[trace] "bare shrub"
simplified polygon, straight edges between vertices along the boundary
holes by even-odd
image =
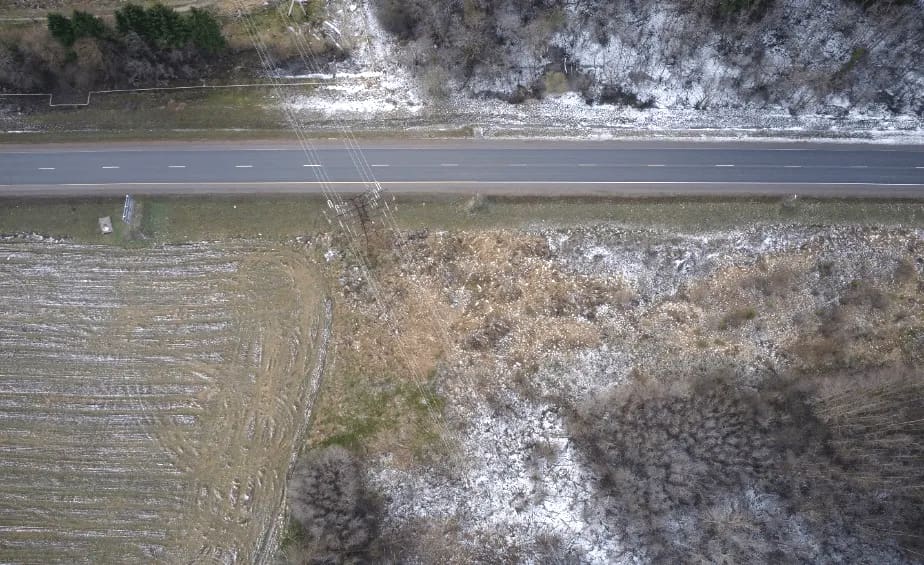
[[[546,74],[544,81],[544,91],[550,94],[561,94],[567,92],[569,89],[568,79],[562,72],[554,71]]]
[[[427,93],[435,100],[445,100],[450,96],[451,78],[447,71],[441,67],[435,66],[430,66],[424,72],[422,78],[423,85]]]
[[[906,258],[902,258],[896,267],[894,273],[894,277],[895,281],[902,284],[914,281],[917,277],[917,271],[913,262]]]
[[[599,487],[606,514],[618,522],[629,544],[657,562],[697,562],[860,561],[898,558],[899,546],[910,556],[920,552],[917,533],[924,518],[921,489],[924,465],[924,389],[919,374],[886,381],[852,377],[836,381],[850,384],[816,392],[813,380],[784,381],[762,390],[746,392],[724,379],[702,379],[685,390],[674,390],[651,379],[611,391],[576,409],[569,424],[571,435],[600,475]],[[807,532],[821,543],[806,542]]]
[[[719,326],[720,330],[725,330],[739,327],[748,321],[755,319],[757,316],[757,311],[750,307],[743,307],[741,308],[736,308],[726,313],[721,320]]]
[[[484,321],[483,325],[470,335],[465,343],[468,349],[483,351],[494,348],[498,343],[502,339],[510,333],[512,325],[510,321],[502,317],[495,314],[490,314]]]
[[[767,269],[767,272],[757,275],[746,281],[746,285],[754,288],[763,295],[768,297],[775,296],[782,296],[793,290],[793,284],[797,274],[790,268],[781,265],[777,265]]]
[[[836,369],[847,365],[846,341],[842,335],[823,336],[823,335],[801,340],[793,347],[793,351],[800,360],[805,368],[817,370]]]
[[[703,510],[717,503],[727,491],[742,489],[746,483],[755,481],[770,459],[768,427],[753,401],[726,383],[703,383],[694,391],[684,394],[640,386],[624,391],[619,390],[590,403],[577,413],[572,433],[602,474],[602,484],[617,505],[616,514],[626,517],[625,527],[633,545],[649,549],[657,560],[680,557],[679,544],[705,545],[706,539],[680,539],[669,525],[670,520]]]
[[[376,4],[377,17],[384,29],[404,40],[411,39],[418,35],[418,28],[421,18],[421,10],[417,2],[402,0],[378,0]]]
[[[305,550],[309,562],[328,563],[351,562],[364,557],[377,537],[380,518],[378,509],[374,499],[367,491],[359,464],[349,452],[339,447],[330,447],[310,452],[296,469],[288,483],[289,503],[293,517],[302,527],[305,539]]]
[[[882,310],[888,307],[890,303],[890,297],[879,288],[862,281],[852,281],[848,289],[840,298],[840,303],[844,305],[866,306],[878,310]]]
[[[474,215],[484,211],[489,207],[489,200],[482,194],[478,193],[466,201],[464,205],[464,210],[469,214]]]

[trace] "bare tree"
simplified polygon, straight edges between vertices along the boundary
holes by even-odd
[[[293,517],[301,526],[306,538],[306,550],[311,562],[348,562],[361,558],[378,535],[379,513],[375,500],[367,491],[359,463],[348,451],[339,447],[328,447],[310,452],[296,469],[289,482],[289,503]]]

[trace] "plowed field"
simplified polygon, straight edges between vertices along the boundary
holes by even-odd
[[[0,562],[33,563],[199,562],[246,563],[265,561],[275,547],[287,471],[301,437],[317,381],[329,317],[311,267],[294,248],[243,243],[170,246],[139,250],[45,242],[0,243]]]

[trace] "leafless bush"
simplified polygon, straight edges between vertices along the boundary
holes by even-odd
[[[907,283],[913,281],[917,278],[917,271],[913,262],[907,258],[902,258],[899,262],[895,269],[894,276],[895,281],[899,283]]]
[[[860,281],[853,281],[848,289],[840,298],[840,303],[844,305],[865,306],[878,310],[882,310],[888,307],[890,303],[890,297],[880,289],[870,284]]]
[[[790,268],[784,266],[776,265],[777,266],[766,268],[762,273],[751,278],[746,281],[746,285],[752,287],[765,296],[781,296],[793,290],[793,282],[796,278],[796,273]]]
[[[605,396],[583,408],[575,420],[574,437],[587,451],[603,476],[602,484],[609,495],[615,497],[618,515],[627,516],[624,525],[633,544],[651,550],[653,558],[661,560],[679,556],[679,546],[695,543],[698,547],[706,543],[705,539],[678,539],[669,524],[672,519],[683,519],[718,502],[725,492],[742,489],[746,483],[755,481],[769,461],[770,454],[767,427],[755,404],[726,384],[715,383],[690,394],[655,391],[642,387]]]
[[[721,320],[719,325],[720,329],[725,330],[731,328],[735,328],[739,327],[748,321],[755,319],[758,316],[756,310],[750,307],[743,307],[733,309],[725,314]]]
[[[485,319],[484,324],[469,336],[465,345],[470,349],[483,351],[495,347],[499,341],[509,334],[511,330],[511,325],[510,321],[500,316],[492,314]]]
[[[637,384],[604,395],[575,410],[570,429],[573,437],[600,474],[600,498],[623,531],[628,544],[657,562],[755,562],[895,559],[899,544],[911,554],[924,514],[920,503],[922,470],[922,423],[921,386],[889,389],[893,396],[868,400],[871,390],[859,385],[818,400],[809,382],[799,380],[747,393],[723,379],[704,379],[686,390],[670,390],[655,384]],[[822,545],[806,542],[806,528]],[[895,413],[899,404],[909,407]],[[916,400],[907,402],[912,391]]]
[[[465,202],[464,209],[467,213],[474,215],[484,211],[489,205],[489,199],[482,194],[478,193]]]
[[[302,526],[306,541],[305,550],[308,562],[327,563],[356,562],[363,559],[377,537],[380,518],[378,509],[374,499],[367,491],[360,466],[350,453],[339,447],[329,447],[311,452],[297,468],[289,482],[289,503],[293,518]]]

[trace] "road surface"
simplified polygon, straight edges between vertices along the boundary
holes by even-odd
[[[347,151],[341,141],[315,141],[311,152],[295,144],[239,143],[159,143],[127,145],[0,146],[0,195],[86,195],[97,194],[256,193],[317,192],[326,186],[338,191],[362,191],[367,180],[373,177],[392,192],[472,192],[520,194],[790,194],[831,196],[924,197],[924,146],[896,146],[820,144],[615,142],[507,141],[444,140],[404,142],[363,142],[361,153]]]

